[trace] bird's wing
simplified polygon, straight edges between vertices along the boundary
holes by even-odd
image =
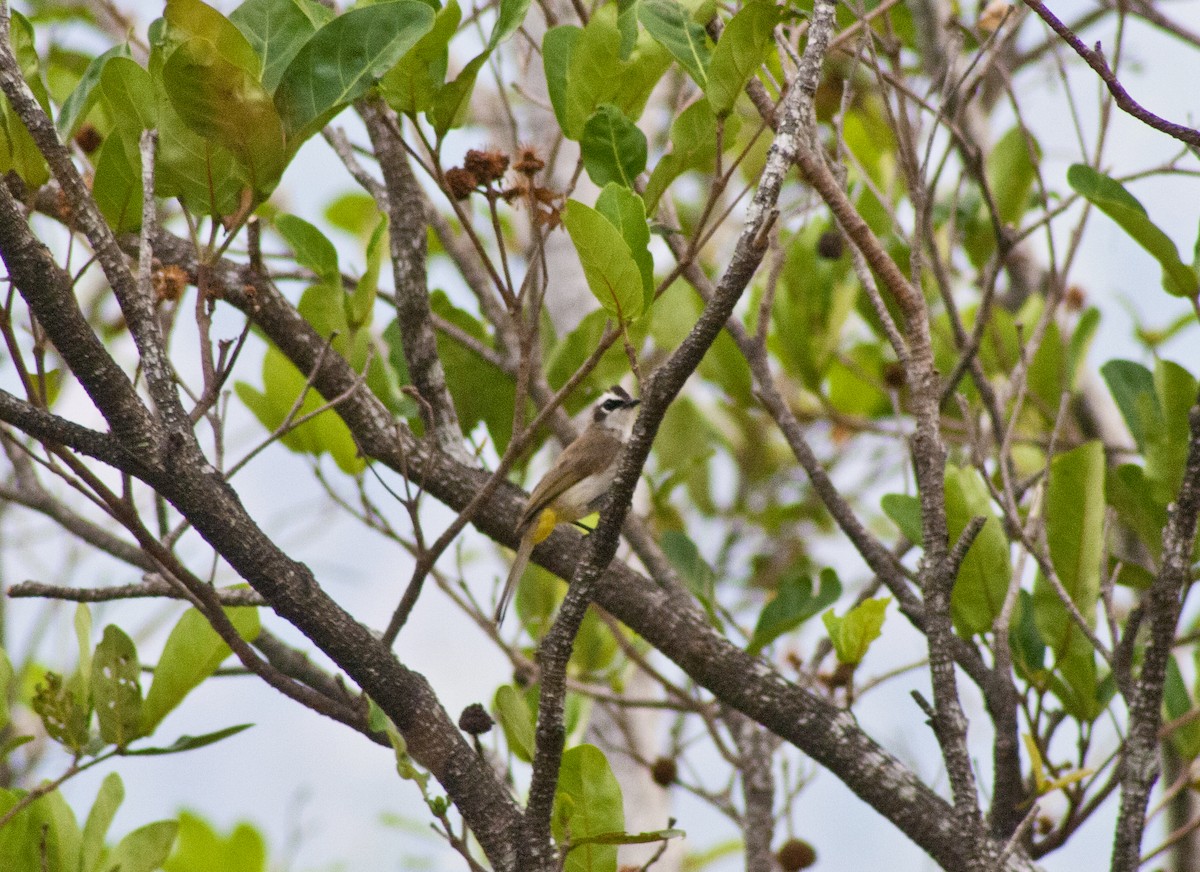
[[[570,444],[534,488],[519,525],[520,529],[531,522],[560,495],[586,477],[603,472],[613,463],[622,447],[620,439],[601,430],[589,435],[582,436]]]

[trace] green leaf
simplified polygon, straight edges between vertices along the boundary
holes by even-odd
[[[510,685],[502,685],[497,689],[493,705],[497,720],[503,729],[508,747],[513,755],[524,762],[532,762],[535,745],[535,728],[533,716],[523,695]]]
[[[649,249],[650,234],[645,207],[641,197],[628,188],[611,182],[601,191],[596,203],[596,209],[618,230],[628,246],[641,274],[643,297],[643,312],[649,312],[654,302],[655,287],[652,256]]]
[[[771,46],[774,28],[783,19],[784,9],[769,0],[752,0],[744,5],[726,25],[712,56],[706,90],[708,101],[716,115],[724,116],[729,114],[747,82],[762,63],[767,49]]]
[[[466,111],[478,74],[490,55],[487,50],[474,58],[462,69],[454,81],[448,83],[438,90],[431,106],[427,113],[427,117],[439,137],[444,136],[449,130],[462,125],[466,118]]]
[[[260,199],[265,199],[278,182],[288,159],[282,122],[270,95],[257,80],[256,74],[228,61],[208,39],[192,38],[183,43],[167,58],[162,71],[163,85],[178,115],[191,130],[202,138],[218,143],[232,154],[245,169],[251,187]]]
[[[551,823],[553,836],[559,844],[572,847],[563,866],[564,872],[616,872],[617,855],[615,845],[584,841],[599,835],[624,831],[623,801],[620,787],[603,753],[593,745],[583,744],[570,749],[563,754]]]
[[[161,868],[171,852],[179,829],[179,823],[175,821],[159,821],[141,827],[131,832],[120,841],[100,868],[104,872],[152,872]]]
[[[665,555],[680,574],[690,590],[703,605],[712,624],[718,628],[722,625],[715,608],[715,573],[700,553],[694,542],[683,531],[669,530],[662,535],[661,546]]]
[[[106,627],[93,659],[91,681],[101,736],[105,742],[123,748],[141,735],[142,693],[139,681],[140,668],[134,643],[126,633],[118,627],[110,624]]]
[[[182,812],[179,817],[178,839],[175,851],[162,866],[165,872],[266,872],[266,848],[262,835],[250,825],[243,823],[236,825],[228,837],[222,837],[204,820],[189,812]]]
[[[175,709],[188,694],[214,673],[221,663],[230,655],[231,651],[202,614],[191,607],[182,615],[169,635],[158,663],[142,709],[141,735],[151,735],[168,713]],[[258,610],[253,607],[231,607],[224,610],[242,638],[250,641],[257,637],[260,629]]]
[[[644,304],[643,279],[629,246],[617,228],[599,212],[575,200],[569,200],[563,212],[563,222],[578,253],[582,267],[590,289],[602,306],[622,322],[631,321],[641,314]]]
[[[230,14],[229,19],[245,37],[262,60],[262,86],[269,92],[274,92],[286,68],[303,46],[323,26],[334,17],[332,11],[310,0],[246,0]]]
[[[62,105],[55,123],[61,138],[68,139],[74,135],[99,96],[98,89],[103,68],[109,59],[115,57],[130,58],[130,50],[125,42],[110,49],[91,60],[83,75]]]
[[[123,782],[117,773],[111,771],[104,779],[86,819],[82,835],[80,854],[80,872],[92,872],[97,868],[105,847],[105,838],[117,811],[124,798]]]
[[[299,143],[318,130],[341,109],[361,96],[432,28],[434,13],[429,6],[417,0],[396,0],[353,9],[339,16],[320,29],[297,53],[285,70],[276,89],[274,99],[290,143]]]
[[[568,70],[573,52],[583,30],[575,25],[559,25],[548,30],[543,38],[542,49],[543,65],[548,94],[559,126],[566,132],[568,123],[567,118],[567,92]]]
[[[174,741],[171,745],[162,747],[141,747],[126,752],[125,756],[159,756],[179,753],[204,747],[213,744],[250,728],[254,724],[247,723],[227,727],[198,736],[182,735]]]
[[[658,162],[643,193],[649,215],[653,214],[661,195],[674,180],[683,173],[694,170],[705,172],[713,170],[718,147],[717,120],[709,100],[698,100],[684,110],[672,123],[670,131],[671,151]],[[730,115],[724,122],[724,140],[726,144],[734,141],[742,122],[737,115]]]
[[[769,644],[784,633],[790,632],[835,602],[841,594],[842,587],[835,571],[827,567],[821,571],[819,587],[814,588],[813,578],[803,573],[790,573],[781,580],[775,595],[762,610],[746,650],[752,656],[756,656]]]
[[[822,616],[840,663],[859,664],[865,656],[872,642],[879,637],[886,615],[886,610],[891,598],[866,599],[854,607],[843,617],[836,616],[832,608]]]
[[[93,183],[93,196],[106,222],[118,233],[132,232],[141,227],[143,197],[142,193],[141,162],[136,138],[119,129],[115,129],[105,140],[96,159],[96,168]]]
[[[0,829],[0,869],[22,872],[41,872],[47,870],[70,872],[78,867],[80,838],[78,825],[70,808],[59,790],[54,790],[27,806]],[[0,815],[5,814],[25,795],[27,791],[0,789]]]
[[[88,743],[88,727],[90,720],[90,707],[80,703],[75,694],[65,687],[61,675],[53,672],[46,672],[42,681],[37,687],[30,706],[41,719],[48,735],[74,753],[79,753]]]
[[[530,0],[499,0],[499,13],[488,43],[488,49],[492,50],[512,36],[524,21],[530,4]]]
[[[1193,298],[1200,292],[1200,281],[1195,270],[1181,262],[1175,243],[1161,229],[1150,220],[1142,204],[1118,182],[1082,164],[1074,164],[1069,168],[1067,178],[1072,188],[1115,221],[1128,235],[1158,261],[1163,271],[1162,282],[1164,289],[1172,295]]]
[[[457,29],[462,17],[457,0],[449,0],[436,14],[431,30],[380,80],[380,87],[387,102],[398,112],[414,115],[429,110],[438,91],[444,83],[448,68],[449,53],[448,46]]]
[[[1055,458],[1051,464],[1043,512],[1046,525],[1046,537],[1052,564],[1066,591],[1087,621],[1093,621],[1099,594],[1099,584],[1104,545],[1103,528],[1105,509],[1105,463],[1103,447],[1099,441],[1091,441]],[[1034,588],[1035,615],[1039,631],[1061,661],[1073,646],[1072,631],[1080,633],[1048,581],[1039,577]],[[1082,653],[1076,660],[1083,664]]]
[[[157,114],[153,98],[154,86],[150,74],[132,59],[125,57],[114,57],[106,63],[100,73],[98,95],[114,125],[118,130],[131,135],[130,140],[136,143],[141,131],[156,126]]]
[[[945,474],[945,502],[949,536],[952,543],[956,542],[970,522],[977,517],[986,518],[985,523],[961,563],[951,597],[952,615],[957,632],[965,637],[989,631],[1005,600],[1012,576],[1010,547],[1000,522],[992,509],[989,492],[978,470],[948,465]]]
[[[295,215],[283,214],[276,217],[274,224],[278,231],[292,250],[299,264],[315,273],[318,277],[334,286],[339,286],[341,281],[337,251],[332,242],[313,224]]]
[[[168,0],[164,12],[165,26],[164,37],[164,48],[168,57],[180,45],[191,39],[197,38],[207,40],[213,47],[214,53],[228,63],[244,71],[256,82],[261,80],[262,60],[246,38],[227,18],[214,8],[198,0]]]
[[[86,706],[91,694],[90,684],[92,657],[92,623],[90,611],[86,603],[77,604],[73,621],[78,649],[77,680],[77,699],[81,705]]]
[[[994,146],[987,160],[987,176],[1001,221],[1008,225],[1018,225],[1028,206],[1041,156],[1041,147],[1030,133],[1018,125],[1006,132]]]
[[[896,525],[904,536],[912,543],[919,546],[923,541],[923,533],[921,515],[920,499],[916,496],[897,494],[887,494],[881,500],[881,507],[884,512]]]
[[[601,188],[612,181],[631,189],[638,175],[645,170],[647,158],[647,139],[638,126],[624,116],[619,108],[611,104],[601,104],[586,123],[579,141],[584,166],[593,182]]]
[[[1165,506],[1174,500],[1181,484],[1186,463],[1190,436],[1189,411],[1196,401],[1198,389],[1196,380],[1186,369],[1168,360],[1158,359],[1155,365],[1154,378],[1155,392],[1162,415],[1161,425],[1148,432],[1145,450],[1147,479],[1151,482],[1155,501]]]
[[[1154,385],[1154,377],[1150,370],[1136,362],[1124,360],[1110,360],[1101,366],[1100,371],[1139,450],[1145,451],[1148,432],[1161,423],[1161,413]]]
[[[165,42],[163,28],[151,27],[152,42],[149,68],[152,87],[144,91],[143,76],[135,75],[133,62],[118,58],[110,60],[101,76],[105,99],[109,97],[108,76],[120,74],[124,85],[122,101],[129,102],[148,93],[153,95],[153,124],[159,131],[158,164],[156,176],[156,194],[161,197],[178,197],[195,215],[231,215],[241,208],[243,194],[251,185],[246,169],[230,152],[218,143],[204,139],[191,129],[178,114],[163,82],[163,72],[166,56],[175,45]]]
[[[706,32],[701,25],[692,20],[687,9],[675,0],[639,0],[637,8],[638,19],[652,37],[665,48],[683,67],[702,90],[707,88],[711,53]]]
[[[577,39],[561,36],[562,43],[570,46],[562,104],[562,113],[558,113],[564,134],[572,140],[578,140],[588,119],[601,104],[610,103],[619,107],[626,117],[635,120],[639,117],[652,90],[669,64],[671,58],[664,49],[648,37],[641,38],[626,60],[622,58],[620,30],[617,25],[617,4],[606,4],[595,12]],[[552,102],[556,87],[548,59],[546,64]],[[557,43],[555,47],[561,55],[561,48]]]

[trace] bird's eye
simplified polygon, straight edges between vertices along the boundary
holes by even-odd
[[[622,406],[623,402],[617,398],[613,398],[605,401],[601,404],[601,408],[606,412],[610,412]]]

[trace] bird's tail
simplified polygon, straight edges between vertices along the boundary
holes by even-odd
[[[537,524],[528,528],[522,537],[507,580],[495,612],[494,621],[497,626],[501,624],[517,586],[529,562],[536,540]]]

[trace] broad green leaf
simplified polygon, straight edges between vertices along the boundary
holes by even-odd
[[[444,85],[435,94],[432,104],[427,112],[427,117],[439,137],[454,128],[462,125],[466,118],[466,109],[474,89],[478,74],[490,55],[487,50],[474,58],[461,70],[455,80]]]
[[[368,238],[378,223],[381,214],[374,198],[362,193],[349,192],[334,199],[324,210],[324,218],[332,225],[353,235]]]
[[[341,285],[338,256],[336,249],[330,240],[313,224],[295,215],[284,214],[276,217],[274,223],[276,228],[292,250],[298,263],[302,266],[313,271],[319,278],[335,286]]]
[[[493,704],[497,720],[503,729],[508,747],[513,755],[524,762],[532,762],[535,745],[535,726],[533,716],[523,695],[510,685],[502,685],[497,689]]]
[[[78,868],[80,843],[79,829],[71,809],[58,789],[43,796],[21,811],[0,830],[0,869],[16,872],[39,872],[43,870],[70,872]],[[8,812],[27,791],[0,789],[0,817]]]
[[[1052,563],[1067,591],[1085,616],[1092,615],[1098,597],[1100,565],[1103,554],[1103,532],[1105,497],[1105,458],[1102,444],[1094,440],[1055,458],[1051,464],[1046,496],[1045,514],[1048,546]]]
[[[747,82],[763,61],[765,52],[772,44],[772,35],[775,27],[782,19],[785,9],[768,0],[752,0],[744,5],[726,25],[714,51],[708,73],[707,98],[715,114],[719,116],[728,115]]]
[[[613,182],[631,189],[638,175],[645,170],[647,158],[647,139],[637,126],[624,115],[618,107],[608,103],[600,105],[585,124],[580,140],[580,146],[584,166],[593,182],[602,187]]]
[[[141,226],[143,198],[142,193],[141,164],[137,141],[134,135],[116,128],[106,139],[98,154],[93,184],[93,196],[106,222],[118,233],[135,231]]]
[[[837,617],[832,608],[822,616],[840,663],[859,664],[865,656],[872,642],[879,637],[886,615],[886,609],[891,599],[886,597],[865,600],[854,607],[844,617]]]
[[[1035,619],[1035,607],[1032,593],[1021,588],[1018,593],[1017,603],[1010,629],[1009,638],[1014,664],[1021,676],[1037,689],[1044,689],[1048,675],[1045,666],[1045,658],[1046,646],[1038,630]]]
[[[229,19],[245,37],[262,60],[262,86],[269,92],[274,92],[286,68],[305,43],[334,16],[332,11],[311,0],[246,0],[230,14]]]
[[[916,496],[897,494],[887,494],[881,500],[881,507],[885,514],[894,522],[901,532],[909,541],[918,546],[922,544],[923,538],[920,499]]]
[[[553,836],[560,846],[572,847],[563,866],[564,872],[616,872],[617,854],[615,845],[601,844],[589,841],[576,843],[599,835],[624,831],[623,801],[620,787],[603,753],[593,745],[583,744],[567,750],[563,755],[551,823]]]
[[[65,139],[72,137],[84,120],[97,99],[102,70],[109,59],[115,57],[130,58],[130,53],[127,43],[122,43],[95,57],[89,64],[83,75],[71,93],[63,103],[56,121],[56,126],[61,137]]]
[[[198,736],[183,735],[176,739],[171,745],[162,747],[141,747],[126,752],[126,756],[160,756],[179,753],[205,747],[237,734],[253,726],[247,723],[232,726]]]
[[[703,91],[708,85],[708,70],[711,59],[711,51],[708,44],[708,38],[703,26],[693,21],[687,9],[676,0],[638,0],[638,19],[652,37],[670,52]]]
[[[1067,593],[1087,621],[1094,622],[1103,553],[1103,528],[1105,509],[1105,461],[1102,444],[1093,440],[1055,458],[1051,464],[1043,511],[1051,562]],[[1035,617],[1039,631],[1061,662],[1070,657],[1079,668],[1078,674],[1085,677],[1088,669],[1094,670],[1081,651],[1072,656],[1071,648],[1088,644],[1047,580],[1039,576],[1034,587]],[[1086,699],[1088,695],[1085,691],[1080,699]],[[1082,644],[1074,639],[1079,634]]]
[[[1155,363],[1154,378],[1155,392],[1162,415],[1161,425],[1148,432],[1145,451],[1147,479],[1152,483],[1153,495],[1158,504],[1167,505],[1175,499],[1182,481],[1187,457],[1190,434],[1189,412],[1197,400],[1197,381],[1187,370],[1172,361],[1160,359]]]
[[[1009,225],[1019,225],[1020,220],[1029,204],[1029,199],[1036,177],[1036,169],[1041,157],[1041,147],[1030,133],[1016,125],[1003,135],[992,149],[987,160],[987,177],[1001,221]]]
[[[157,116],[153,95],[154,86],[149,73],[129,57],[118,56],[109,60],[100,71],[97,96],[101,99],[110,119],[118,130],[131,135],[132,140],[135,144],[141,131],[156,126]]]
[[[194,38],[207,40],[213,47],[214,54],[228,63],[242,70],[256,82],[261,80],[262,60],[240,30],[216,9],[198,0],[168,0],[164,12],[166,27],[164,33],[164,47],[168,56],[180,45]]]
[[[61,675],[48,671],[37,686],[30,705],[41,719],[48,735],[74,753],[80,752],[88,743],[88,731],[90,719],[90,709],[80,703],[76,696],[65,686]]]
[[[412,114],[428,111],[432,107],[435,96],[444,83],[448,68],[449,53],[448,46],[457,29],[462,17],[461,10],[457,0],[449,0],[436,14],[431,30],[418,41],[380,81],[380,87],[387,102],[398,112]]]
[[[244,823],[237,824],[227,837],[223,837],[208,823],[194,814],[185,811],[179,815],[179,830],[175,851],[162,866],[165,872],[267,872],[265,840],[254,827]]]
[[[1164,289],[1172,295],[1193,298],[1200,292],[1200,278],[1195,270],[1181,262],[1176,246],[1169,236],[1150,220],[1143,205],[1118,182],[1082,164],[1074,164],[1068,170],[1067,179],[1072,188],[1115,221],[1128,235],[1158,261],[1163,271],[1162,282]]]
[[[530,0],[499,0],[499,13],[488,43],[488,48],[493,49],[513,35],[524,21],[530,4]]]
[[[99,789],[95,800],[88,814],[82,833],[80,855],[80,872],[95,872],[105,848],[105,839],[114,817],[124,798],[123,782],[117,773],[111,771],[104,779]]]
[[[184,42],[167,58],[163,68],[163,85],[179,117],[200,137],[217,142],[232,154],[245,168],[251,186],[260,199],[264,199],[276,185],[287,162],[283,125],[270,95],[250,72],[226,60],[208,39],[194,38]]]
[[[578,140],[588,119],[601,104],[610,103],[619,107],[626,117],[636,121],[641,115],[651,91],[670,62],[670,55],[647,35],[641,34],[635,47],[626,60],[621,58],[621,36],[617,23],[617,4],[607,4],[596,11],[576,39],[566,35],[557,38],[555,68],[551,69],[549,57],[546,62],[552,102],[556,86],[553,76],[558,76],[557,64],[561,62],[562,48],[570,48],[560,116],[563,132],[569,139]]]
[[[652,257],[649,250],[650,234],[644,203],[640,197],[626,186],[610,183],[601,191],[596,203],[596,210],[618,229],[628,246],[641,274],[643,294],[643,312],[648,312],[653,305],[655,288]]]
[[[580,27],[572,25],[559,25],[548,30],[543,38],[542,49],[543,64],[548,94],[559,126],[566,132],[568,123],[566,102],[568,71],[574,49],[583,31]]]
[[[167,198],[178,197],[195,215],[231,215],[241,209],[243,192],[251,187],[246,169],[227,149],[198,135],[179,117],[163,83],[163,69],[167,53],[176,46],[166,41],[166,28],[151,26],[149,74],[152,84],[154,126],[159,129],[158,164],[156,178],[156,195]],[[124,94],[132,100],[139,93],[144,93],[144,84],[124,59],[113,59],[106,65],[102,78],[102,87],[107,100],[109,73],[121,75]]]
[[[140,736],[143,699],[140,684],[140,666],[134,644],[127,634],[117,626],[111,624],[105,627],[102,640],[97,647],[93,658],[91,684],[101,736],[105,742],[123,748]]]
[[[1165,503],[1159,503],[1155,498],[1155,487],[1147,478],[1144,470],[1140,465],[1129,463],[1110,470],[1106,477],[1105,493],[1109,504],[1116,512],[1121,521],[1135,533],[1156,561],[1161,555],[1162,534],[1168,519]]]
[[[628,245],[617,228],[599,212],[575,200],[569,200],[563,213],[563,222],[578,253],[582,267],[590,289],[602,306],[622,322],[632,321],[642,313],[644,300],[642,275]]]
[[[1155,385],[1154,373],[1137,362],[1118,360],[1106,362],[1101,368],[1101,372],[1139,450],[1145,452],[1156,431],[1164,426],[1164,416]]]
[[[91,614],[87,604],[82,602],[77,605],[73,620],[78,650],[78,659],[76,676],[78,683],[78,692],[77,699],[85,707],[90,696],[90,682],[92,658],[92,625]]]
[[[243,381],[234,385],[238,396],[266,428],[272,432],[283,425],[301,393],[307,386],[307,379],[282,352],[272,345],[263,356],[263,390],[259,391]],[[328,453],[345,473],[353,475],[362,471],[364,463],[348,427],[332,409],[326,409],[297,427],[290,428],[280,439],[281,443],[292,451],[316,455]],[[326,405],[326,401],[314,389],[309,389],[299,409],[292,417],[293,422],[314,412]],[[341,309],[340,296],[337,304]]]
[[[793,630],[835,602],[841,594],[842,587],[836,573],[831,568],[821,570],[819,586],[814,587],[814,581],[809,575],[801,573],[789,573],[780,582],[774,597],[765,606],[760,615],[746,650],[752,656],[758,655],[766,646],[783,634]]]
[[[152,872],[161,868],[171,852],[179,829],[179,823],[174,820],[151,823],[134,830],[122,839],[100,867],[101,872]]]
[[[396,0],[353,9],[337,17],[319,30],[297,53],[285,70],[275,91],[274,99],[290,143],[299,143],[318,130],[341,109],[364,94],[371,85],[399,61],[432,26],[434,14],[429,6],[417,0]]]
[[[29,187],[38,188],[49,179],[49,168],[40,151],[26,128],[9,105],[7,99],[0,95],[0,173],[14,171]]]
[[[950,543],[956,542],[973,519],[979,517],[987,519],[961,564],[952,593],[951,606],[955,628],[960,635],[969,636],[987,632],[1003,606],[1012,576],[1010,547],[1000,522],[994,513],[985,483],[977,470],[948,465],[945,474],[945,503]]]
[[[192,608],[184,612],[169,635],[158,663],[142,709],[141,735],[151,735],[168,713],[176,708],[188,694],[214,673],[219,666],[232,652],[200,612]],[[253,607],[231,607],[224,610],[242,638],[250,641],[257,637],[260,629],[258,610]]]
[[[37,45],[33,26],[29,19],[19,11],[12,10],[10,14],[10,44],[24,79],[30,90],[41,107],[48,115],[52,114],[51,99],[42,76],[42,60]]]
[[[718,627],[722,626],[715,607],[715,572],[700,553],[694,542],[682,531],[668,530],[662,536],[661,546],[668,559],[680,574],[690,591],[694,594],[704,607],[712,624]]]
[[[671,151],[658,162],[643,193],[648,213],[653,214],[661,195],[678,176],[691,170],[712,171],[718,147],[718,132],[717,119],[708,100],[702,98],[686,108],[672,123],[670,131]],[[724,120],[723,140],[727,145],[734,141],[742,125],[738,115],[731,115]]]

